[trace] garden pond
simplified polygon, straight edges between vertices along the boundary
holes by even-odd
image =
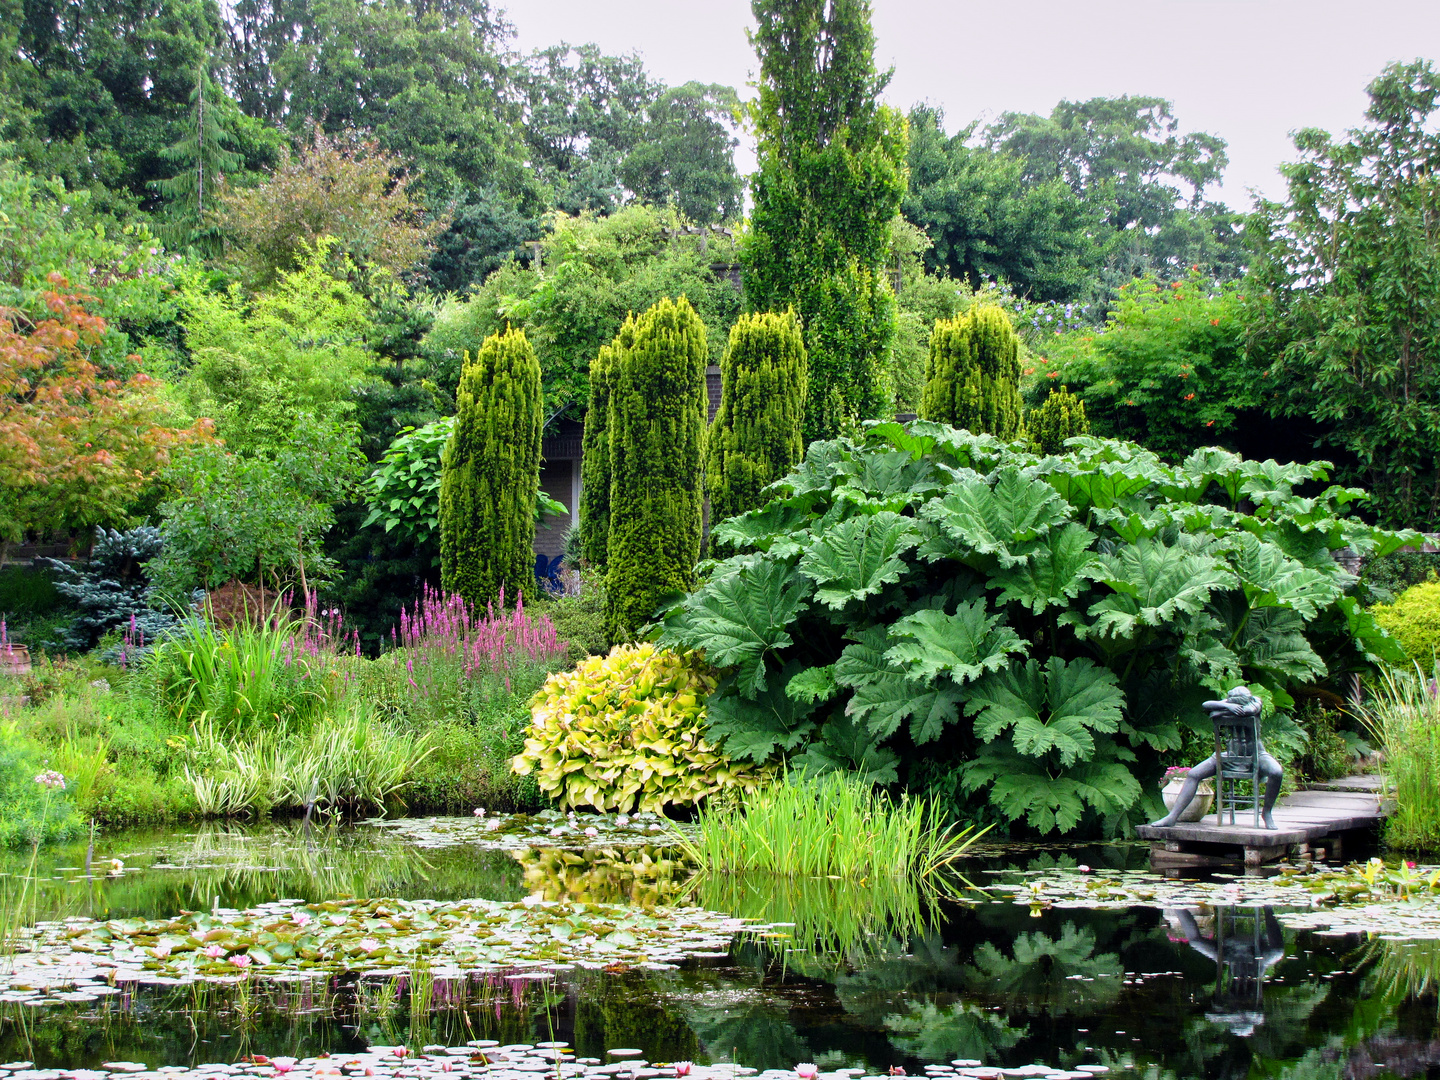
[[[1427,869],[1368,864],[1346,874],[1304,869],[1262,877],[1163,878],[1148,872],[1144,845],[975,848],[944,897],[886,884],[697,877],[682,860],[668,822],[551,814],[535,818],[425,818],[325,828],[290,823],[121,832],[5,857],[0,885],[12,941],[0,959],[0,1080],[227,1075],[485,1076],[489,1080],[647,1080],[683,1075],[710,1080],[818,1073],[820,1080],[908,1076],[1440,1077],[1440,878]]]

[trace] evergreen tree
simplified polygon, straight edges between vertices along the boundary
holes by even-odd
[[[753,181],[754,207],[744,255],[746,303],[753,312],[795,307],[804,324],[810,380],[803,431],[806,441],[832,437],[855,420],[883,416],[889,401],[888,370],[895,328],[895,303],[886,268],[890,222],[898,212],[906,187],[906,121],[877,100],[890,75],[875,72],[869,0],[752,0],[758,26],[752,37],[760,59],[759,99],[750,112],[758,135],[759,170]]]
[[[615,642],[630,640],[668,594],[692,589],[701,540],[701,470],[707,408],[705,373],[707,354],[704,324],[684,297],[675,300],[663,299],[637,319],[618,337],[609,368],[610,406],[608,429],[611,457],[611,485],[605,618],[608,636]]]
[[[921,408],[921,417],[978,433],[990,433],[1008,441],[1019,437],[1023,428],[1019,386],[1019,341],[1007,313],[993,305],[982,305],[950,320],[937,319],[931,339],[927,378]]]
[[[522,330],[508,330],[486,338],[473,362],[467,356],[458,391],[455,431],[444,453],[440,495],[441,573],[443,587],[478,608],[497,598],[503,588],[508,598],[534,593],[534,510],[539,478],[542,418],[540,365]]]
[[[1086,414],[1084,402],[1062,386],[1051,391],[1041,406],[1028,412],[1025,419],[1025,431],[1035,452],[1048,455],[1063,453],[1066,439],[1090,433],[1090,427]]]
[[[593,567],[606,565],[610,523],[611,453],[608,425],[611,395],[611,381],[617,364],[633,342],[634,322],[626,322],[612,343],[601,347],[589,370],[590,396],[584,423],[580,513],[581,547],[583,559]]]
[[[803,454],[801,428],[807,384],[806,354],[797,318],[792,310],[783,314],[744,315],[732,329],[721,365],[722,400],[707,441],[706,483],[710,501],[711,525],[760,506],[762,490],[797,466]]]
[[[220,241],[217,229],[205,222],[207,209],[215,210],[224,175],[239,171],[244,163],[244,156],[229,149],[232,139],[225,117],[238,112],[212,77],[207,55],[197,64],[195,84],[190,96],[190,117],[183,135],[176,143],[159,151],[161,158],[182,169],[175,177],[154,182],[156,189],[171,202],[169,209],[171,241],[186,244],[193,243],[205,248],[212,254],[218,253]]]

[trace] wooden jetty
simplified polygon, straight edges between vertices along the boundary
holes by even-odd
[[[1151,841],[1151,863],[1156,867],[1212,866],[1242,860],[1247,867],[1257,867],[1290,854],[1299,855],[1322,849],[1331,859],[1341,857],[1344,834],[1376,827],[1385,817],[1376,777],[1350,777],[1296,792],[1279,800],[1273,811],[1276,830],[1253,827],[1253,811],[1237,811],[1233,826],[1226,812],[1224,825],[1217,825],[1213,810],[1198,821],[1161,828],[1145,825],[1136,829],[1138,837]]]

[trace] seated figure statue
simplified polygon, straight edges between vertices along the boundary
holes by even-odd
[[[1218,767],[1218,753],[1191,768],[1170,812],[1151,824],[1157,827],[1173,826],[1192,800],[1201,782],[1214,776]],[[1258,716],[1263,703],[1243,686],[1237,686],[1229,691],[1225,699],[1207,701],[1201,706],[1213,720],[1217,715]],[[1262,808],[1262,816],[1266,829],[1276,829],[1271,812],[1281,787],[1283,771],[1279,762],[1261,748],[1259,756],[1259,773],[1265,780],[1265,792]]]

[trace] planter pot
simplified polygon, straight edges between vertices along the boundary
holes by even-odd
[[[0,647],[0,675],[16,676],[26,674],[31,671],[31,662],[28,647],[10,644]]]
[[[1178,820],[1185,822],[1197,822],[1210,811],[1214,797],[1214,789],[1211,781],[1207,780],[1201,782],[1193,799]],[[1161,794],[1167,811],[1173,808],[1184,782],[1183,777],[1169,781],[1162,789]]]

